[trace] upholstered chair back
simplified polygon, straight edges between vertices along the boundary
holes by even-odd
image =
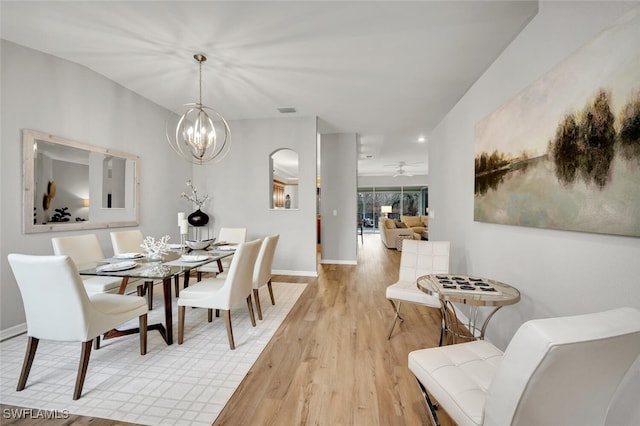
[[[216,299],[225,301],[229,305],[220,308],[229,310],[235,305],[245,302],[247,297],[252,293],[252,281],[254,266],[263,240],[258,239],[253,241],[239,244],[235,253],[223,285],[220,296],[216,296]]]
[[[609,405],[618,386],[640,353],[640,311],[632,308],[622,308],[593,314],[535,320],[527,322],[520,327],[509,344],[489,388],[485,408],[484,425],[603,425]]]
[[[257,289],[265,285],[271,279],[272,271],[272,266],[276,248],[279,238],[279,234],[276,234],[266,237],[263,241],[257,258],[253,276],[253,288]]]
[[[427,241],[406,239],[403,243],[403,249],[401,256],[399,275],[399,281],[415,282],[418,277],[429,274],[447,274],[449,271],[449,262],[450,242],[446,241]]]
[[[138,229],[132,230],[111,232],[110,234],[114,255],[117,255],[125,253],[137,253],[142,250],[141,245],[144,240],[143,233]]]
[[[89,336],[88,326],[91,309],[90,302],[78,272],[76,266],[69,256],[37,256],[18,254],[9,254],[8,259],[18,285],[23,300],[27,323],[28,335],[35,338],[62,341],[87,341],[95,336]]]
[[[84,235],[51,238],[54,254],[59,255],[65,255],[70,256],[77,265],[97,261],[105,258],[103,250],[97,237],[95,234],[88,234]]]
[[[247,232],[246,228],[220,228],[219,234],[217,240],[219,242],[226,242],[232,244],[244,243],[246,240],[246,236]]]

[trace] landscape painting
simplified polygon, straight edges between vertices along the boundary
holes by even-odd
[[[640,8],[638,8],[583,47],[489,116],[477,123],[475,130],[475,177],[474,220],[501,224],[640,237],[640,42]]]

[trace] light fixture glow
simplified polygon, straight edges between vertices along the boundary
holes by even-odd
[[[175,125],[175,115],[171,114],[167,121],[166,132],[168,142],[174,151],[184,159],[195,164],[201,164],[212,161],[216,162],[221,160],[228,152],[230,145],[230,130],[227,122],[219,112],[202,104],[202,63],[207,60],[206,56],[197,53],[194,58],[199,64],[199,103],[184,104],[185,110]]]

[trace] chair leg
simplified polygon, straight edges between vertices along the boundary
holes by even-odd
[[[93,341],[91,340],[82,343],[81,357],[80,358],[77,377],[74,391],[73,400],[76,400],[80,398],[88,366]]]
[[[254,313],[252,300],[251,294],[249,294],[246,300],[247,300],[247,303],[251,321],[253,327],[257,326],[256,325],[255,315]]]
[[[179,275],[176,275],[174,279],[175,291],[175,297],[178,298],[179,296]],[[188,270],[184,275],[189,274]]]
[[[227,332],[229,343],[230,349],[233,350],[235,349],[235,346],[233,334],[231,322],[230,310],[224,310],[224,316]]]
[[[213,309],[208,309],[208,322],[212,322],[213,318]]]
[[[441,326],[439,342],[438,346],[442,346],[444,339],[446,328],[447,328],[446,323],[446,307],[444,306],[443,305],[440,311],[441,315]]]
[[[275,301],[272,286],[272,282],[270,278],[267,284],[268,290],[269,292],[272,305],[275,305]]]
[[[258,319],[261,320],[263,319],[262,314],[259,296],[259,290],[257,289],[253,289],[253,293],[256,306],[257,313],[258,315]]]
[[[201,271],[197,271],[197,282],[200,282],[202,278],[202,273]]]
[[[94,348],[95,350],[99,350],[100,348],[100,335],[96,336],[94,344]]]
[[[432,423],[436,426],[441,426],[436,412],[437,408],[437,404],[432,402],[425,388],[420,381],[416,379],[419,387],[422,393],[429,410],[429,416]]]
[[[140,355],[146,355],[147,351],[147,314],[144,314],[139,317],[139,323],[140,345]]]
[[[30,372],[38,345],[40,339],[33,337],[29,336],[22,369],[16,390],[19,391],[23,390],[25,388],[26,382]]]
[[[394,317],[393,322],[388,334],[387,339],[388,340],[389,340],[392,334],[398,319],[400,319],[400,321],[404,321],[400,314],[401,301],[400,303],[399,301],[397,305],[390,299],[388,299],[392,306],[393,306],[394,312]]]
[[[179,306],[178,309],[178,344],[182,344],[183,342],[184,329],[185,315],[185,306]]]

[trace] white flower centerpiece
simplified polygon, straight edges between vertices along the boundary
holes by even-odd
[[[198,209],[201,209],[204,204],[208,198],[208,194],[201,198],[199,198],[197,192],[197,188],[193,184],[191,180],[187,180],[186,184],[191,190],[192,194],[187,194],[186,192],[182,192],[181,197],[185,198],[197,205]]]
[[[169,251],[168,242],[170,238],[170,235],[165,235],[157,240],[153,237],[149,236],[145,237],[141,246],[148,260],[161,260],[163,255]]]

